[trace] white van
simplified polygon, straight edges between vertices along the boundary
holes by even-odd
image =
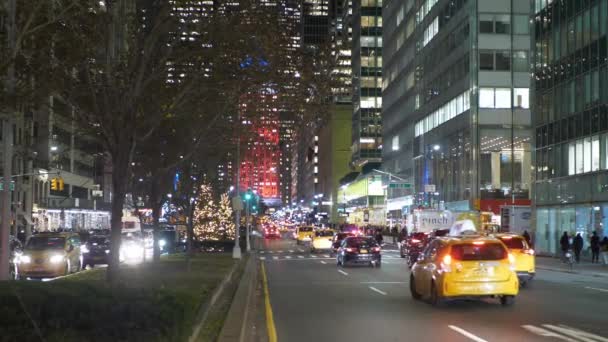
[[[141,232],[141,224],[139,218],[135,216],[123,216],[122,221],[122,233],[128,233]]]

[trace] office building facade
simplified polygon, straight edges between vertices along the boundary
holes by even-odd
[[[454,210],[480,210],[498,214],[500,205],[530,205],[532,127],[529,105],[530,6],[527,0],[504,1],[500,0],[455,0],[397,1],[393,0],[384,2],[383,94],[383,169],[404,179],[414,187],[409,199],[409,206],[443,207]]]
[[[608,235],[608,71],[607,67],[608,55],[607,41],[608,27],[608,1],[538,1],[533,2],[535,41],[533,84],[536,143],[535,148],[535,194],[536,216],[535,247],[542,253],[560,253],[559,238],[563,232],[582,234],[587,248],[589,238],[594,230],[601,236]]]
[[[382,122],[381,118],[382,98],[381,94],[382,76],[382,0],[377,0],[352,1],[352,15],[348,15],[350,11],[343,11],[347,14],[343,23],[347,27],[352,27],[352,67],[353,105],[351,149],[352,153],[351,163],[356,167],[360,167],[370,162],[377,162],[381,161],[382,137]]]

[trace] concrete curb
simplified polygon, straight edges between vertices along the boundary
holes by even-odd
[[[589,272],[581,271],[577,271],[576,268],[572,270],[565,269],[561,268],[557,268],[540,266],[537,265],[536,268],[538,269],[556,272],[584,275],[596,277],[608,277],[608,273],[604,274],[605,273]]]
[[[238,269],[242,262],[235,263],[230,271],[222,281],[218,287],[214,290],[210,299],[202,304],[197,315],[196,324],[193,328],[192,334],[187,341],[191,342],[195,342],[197,339],[209,315],[215,304],[232,280],[237,269]]]
[[[237,342],[249,341],[247,334],[252,332],[247,329],[251,324],[252,316],[252,302],[255,302],[254,294],[258,278],[256,263],[256,259],[253,254],[250,256],[231,304],[225,321],[218,338],[219,342]]]

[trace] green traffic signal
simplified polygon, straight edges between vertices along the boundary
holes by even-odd
[[[251,197],[252,197],[250,193],[246,193],[245,196],[245,200],[247,200],[247,201],[251,199]]]

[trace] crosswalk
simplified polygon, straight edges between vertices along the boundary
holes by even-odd
[[[536,325],[527,324],[519,326],[528,333],[532,334],[547,340],[557,340],[573,342],[608,342],[608,338],[589,332],[563,324],[556,324],[543,323]],[[452,325],[448,325],[448,328],[455,332],[468,338],[469,340],[479,342],[487,342],[492,341],[492,336],[487,336],[477,333],[474,328]],[[526,340],[536,340],[531,338],[526,338]]]
[[[272,260],[276,261],[301,260],[320,260],[335,259],[335,255],[326,252],[320,253],[312,253],[308,250],[302,249],[301,248],[296,250],[262,250],[258,251],[258,259],[264,261],[268,261]],[[382,253],[382,257],[383,261],[394,259],[393,260],[401,259],[396,251],[387,251]]]

